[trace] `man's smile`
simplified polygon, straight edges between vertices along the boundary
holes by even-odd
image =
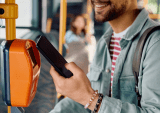
[[[97,12],[102,11],[103,11],[106,6],[107,8],[107,5],[95,5],[95,11],[99,11]]]
[[[105,3],[99,2],[101,3],[96,2],[92,3],[94,4],[94,8],[96,12],[100,12],[104,10],[109,4],[108,2],[103,2]]]

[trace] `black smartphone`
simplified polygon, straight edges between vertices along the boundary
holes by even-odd
[[[69,77],[73,76],[72,72],[66,69],[64,65],[68,62],[63,58],[63,57],[55,48],[49,41],[45,36],[40,35],[40,37],[39,35],[36,39],[36,46],[37,48],[40,52],[48,61],[55,69],[59,74],[66,78],[71,78]]]

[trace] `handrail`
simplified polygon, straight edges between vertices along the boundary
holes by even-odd
[[[143,7],[148,8],[147,3],[148,5],[148,0],[143,0],[144,4],[143,2]]]
[[[6,25],[6,40],[12,40],[16,39],[16,26],[15,19],[5,19]],[[10,3],[15,4],[15,0],[5,0],[6,5],[7,4],[12,4]],[[11,113],[11,106],[8,106],[8,113]]]
[[[160,15],[158,14],[149,14],[149,17],[152,19],[160,19]]]
[[[59,34],[59,52],[62,56],[63,46],[64,42],[65,44],[65,40],[66,26],[67,12],[67,0],[61,0],[60,7],[60,23],[59,27],[60,25]],[[57,98],[60,98],[62,95],[58,93],[57,94]]]
[[[90,0],[87,0],[87,13],[86,11],[87,17],[87,34],[90,34],[91,29],[91,25],[90,27],[92,21],[90,17],[91,13],[92,13],[92,9],[91,5]]]
[[[15,19],[5,19],[6,23],[6,40],[11,40],[16,39],[16,29],[15,26],[16,28]],[[12,4],[10,3],[15,4],[15,0],[5,0],[6,5],[7,4]],[[11,113],[11,106],[8,106],[8,113]]]
[[[65,43],[65,38],[64,38],[66,31],[66,20],[67,16],[66,18],[67,14],[67,1],[65,0],[61,0],[60,9],[60,22],[59,37],[59,52],[61,55],[63,50],[62,49],[63,44]]]
[[[6,21],[6,40],[12,40],[16,39],[16,27],[15,18],[13,19],[5,19]],[[5,3],[8,4],[15,4],[15,0],[5,0]]]
[[[6,30],[6,40],[12,40],[16,39],[16,20],[14,19],[18,18],[18,6],[19,5],[15,4],[15,0],[5,0],[5,4],[0,4],[0,6],[8,13],[5,13],[1,15],[0,14],[0,18],[4,18],[6,23],[6,28],[5,26]],[[8,106],[8,113],[11,113],[11,106]]]

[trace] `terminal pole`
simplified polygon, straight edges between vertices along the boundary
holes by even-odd
[[[3,13],[0,14],[0,18],[1,18],[5,19],[6,23],[6,40],[12,40],[16,39],[16,28],[15,19],[18,18],[18,6],[19,5],[15,4],[15,0],[5,0],[5,4],[3,3],[4,4],[0,4],[1,11],[3,8]],[[11,113],[11,106],[8,106],[8,113]]]
[[[5,19],[6,25],[6,40],[12,40],[16,39],[16,29],[15,26],[16,28],[15,19]],[[5,0],[5,3],[8,4],[15,4],[15,0]],[[8,106],[8,113],[11,113],[11,106]]]
[[[12,40],[16,39],[16,29],[15,18],[13,19],[6,19],[6,40]],[[11,4],[15,4],[15,0],[5,0],[5,3],[6,5]]]
[[[15,23],[15,19],[5,19],[6,25],[6,40],[14,40],[16,37],[16,30],[15,25],[16,27]],[[8,4],[15,4],[15,0],[5,0],[5,3]],[[11,106],[8,106],[8,113],[11,113]]]
[[[15,28],[15,19],[7,19],[5,20],[6,22],[6,40],[12,40],[16,38],[16,32],[14,26]],[[7,4],[11,4],[9,3],[15,4],[15,0],[5,0],[6,5]],[[8,113],[11,113],[11,106],[8,106]]]

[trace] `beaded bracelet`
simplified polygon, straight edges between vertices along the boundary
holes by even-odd
[[[93,112],[91,113],[97,113],[99,106],[102,101],[103,97],[103,94],[99,94],[99,96],[95,107]]]
[[[93,95],[90,100],[89,103],[88,103],[83,107],[86,109],[90,106],[93,100],[94,100],[98,93],[98,90],[97,90],[95,91],[94,91]]]

